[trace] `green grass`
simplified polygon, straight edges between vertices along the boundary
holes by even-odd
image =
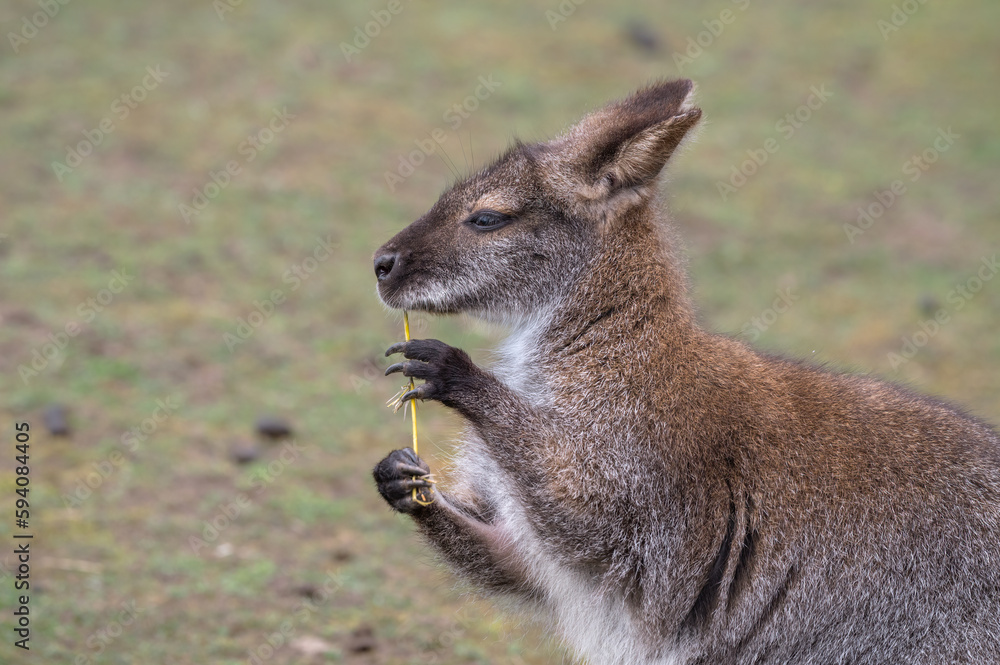
[[[893,3],[847,2],[808,8],[797,3],[618,4],[587,1],[553,31],[544,13],[559,3],[408,4],[348,63],[339,46],[387,3],[242,3],[220,20],[209,0],[166,3],[68,3],[15,54],[7,38],[0,53],[0,346],[0,475],[13,505],[13,421],[31,423],[32,637],[30,659],[11,646],[12,579],[2,580],[1,662],[243,663],[288,621],[292,637],[274,641],[268,663],[550,663],[566,658],[540,631],[464,595],[434,563],[406,520],[389,514],[371,485],[368,469],[389,450],[408,443],[408,426],[380,405],[398,386],[381,376],[383,348],[401,336],[401,322],[374,299],[371,251],[428,207],[456,175],[482,165],[516,136],[529,141],[556,134],[586,111],[653,78],[679,75],[673,57],[728,7],[736,18],[680,73],[696,79],[706,119],[697,140],[672,164],[666,201],[685,239],[702,319],[712,329],[735,333],[768,310],[779,288],[799,298],[759,334],[758,346],[880,375],[956,401],[992,422],[1000,421],[1000,280],[993,280],[956,311],[947,295],[1000,248],[1000,142],[995,127],[999,5],[983,0],[926,4],[885,40],[875,22],[890,19]],[[853,244],[843,229],[903,172],[903,164],[949,127],[961,137]],[[303,452],[285,464],[281,444],[264,444],[260,461],[241,468],[227,458],[232,444],[252,439],[253,418],[265,412],[289,417]],[[442,338],[482,358],[498,334],[468,320],[421,319],[417,334]],[[443,465],[459,421],[437,406],[421,410],[422,449],[435,467]],[[437,127],[446,131],[442,149],[390,192],[384,176]],[[771,137],[781,146],[743,187],[723,201],[717,183]],[[909,362],[894,370],[888,357],[942,306],[952,317]],[[51,166],[106,118],[115,128],[60,182]],[[189,225],[178,211],[231,160],[240,170]],[[501,85],[454,132],[443,114],[491,74]],[[824,84],[834,95],[786,140],[775,125]],[[25,383],[18,369],[70,322],[80,328],[61,351]],[[278,289],[280,304],[231,352],[223,339]],[[285,107],[295,118],[250,160],[240,146]],[[158,65],[168,74],[123,118],[111,106]],[[41,410],[54,401],[70,407],[74,434],[66,440],[44,433]],[[225,505],[245,494],[250,502],[202,549],[190,546]],[[171,395],[180,405],[129,451],[121,440]],[[74,508],[62,500],[117,450],[124,459]],[[106,288],[115,269],[135,277],[88,321],[79,308]],[[16,0],[0,9],[4,36],[40,9],[35,2]],[[631,21],[641,21],[661,39],[659,52],[643,52],[625,36]],[[140,611],[98,655],[101,637],[129,601]],[[366,626],[374,630],[375,650],[353,654],[351,632]],[[297,281],[286,275],[307,268],[319,241],[329,237],[333,252]],[[292,638],[323,639],[330,652],[310,660]],[[0,521],[0,538],[9,545],[14,527],[9,509]]]

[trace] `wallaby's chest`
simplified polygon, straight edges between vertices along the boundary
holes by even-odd
[[[652,665],[670,665],[681,661],[671,658],[651,661],[647,656],[631,614],[619,594],[600,589],[595,581],[562,562],[554,553],[561,543],[551,542],[534,527],[524,502],[517,496],[515,483],[483,450],[484,445],[474,434],[470,434],[456,468],[457,475],[464,479],[478,479],[474,490],[493,510],[493,522],[528,565],[531,581],[544,599],[540,609],[545,618],[567,643],[590,663],[605,665],[648,663]],[[482,478],[491,479],[487,485],[481,482]]]

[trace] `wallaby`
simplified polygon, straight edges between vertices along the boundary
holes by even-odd
[[[542,614],[581,659],[592,664],[1000,664],[1000,439],[991,428],[948,405],[875,378],[846,375],[756,351],[741,341],[705,331],[696,324],[678,244],[657,209],[658,175],[702,113],[693,104],[690,80],[656,83],[586,116],[562,136],[547,142],[514,145],[494,163],[445,192],[431,209],[375,252],[378,293],[388,307],[442,314],[464,313],[511,327],[492,370],[480,369],[465,352],[435,340],[414,340],[389,347],[407,359],[386,370],[425,381],[403,397],[438,401],[460,412],[468,424],[457,452],[449,491],[433,490],[431,503],[416,501],[413,488],[427,493],[429,467],[409,449],[395,450],[373,470],[378,489],[393,509],[410,515],[440,556],[475,586],[522,600]]]

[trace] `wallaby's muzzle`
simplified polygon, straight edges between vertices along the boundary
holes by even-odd
[[[373,256],[378,295],[385,305],[394,309],[419,310],[440,313],[449,313],[451,309],[438,302],[440,294],[428,284],[428,273],[434,264],[419,247],[426,243],[423,234],[425,229],[411,224],[377,250]]]

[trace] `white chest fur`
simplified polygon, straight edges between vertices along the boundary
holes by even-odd
[[[547,395],[546,381],[539,362],[539,341],[550,323],[552,311],[540,313],[516,323],[512,328],[511,333],[496,351],[496,361],[490,369],[510,388],[535,405],[546,403]]]
[[[458,491],[471,490],[496,507],[494,523],[526,563],[534,584],[544,595],[545,601],[538,609],[543,618],[573,652],[589,665],[674,665],[683,661],[675,657],[651,658],[641,641],[622,598],[616,594],[599,591],[596,585],[581,574],[559,563],[548,550],[542,537],[533,528],[512,488],[516,486],[489,455],[483,442],[473,435],[465,442],[456,460],[455,475]]]
[[[675,656],[651,658],[631,620],[631,615],[620,595],[600,591],[594,582],[557,561],[546,546],[543,536],[534,530],[522,504],[512,490],[516,485],[490,456],[487,444],[470,430],[456,453],[454,471],[455,490],[458,497],[466,493],[480,497],[496,509],[494,524],[514,547],[530,572],[533,584],[544,594],[545,601],[540,610],[545,619],[571,649],[589,665],[675,665],[683,661]],[[492,371],[509,387],[536,407],[546,405],[550,397],[539,356],[540,340],[551,322],[551,311],[514,324],[510,335],[498,349]]]

